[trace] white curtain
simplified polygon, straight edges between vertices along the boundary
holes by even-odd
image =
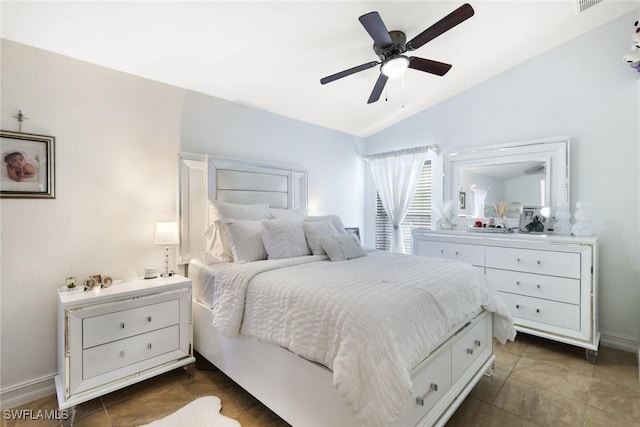
[[[400,226],[406,214],[415,193],[418,179],[427,156],[428,149],[433,149],[429,146],[374,155],[364,156],[369,162],[374,183],[386,212],[393,226],[390,251],[404,253],[404,248]]]

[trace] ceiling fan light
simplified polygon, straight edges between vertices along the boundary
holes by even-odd
[[[397,55],[392,57],[382,64],[381,69],[382,74],[390,78],[398,77],[398,76],[402,75],[409,65],[409,59],[405,56],[401,55]]]

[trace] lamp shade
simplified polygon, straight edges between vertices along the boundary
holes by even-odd
[[[176,245],[180,243],[178,226],[177,222],[158,222],[156,227],[155,240],[155,245]]]

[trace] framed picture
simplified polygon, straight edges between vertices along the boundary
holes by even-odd
[[[465,209],[466,207],[466,193],[461,191],[459,193],[459,209]]]
[[[0,198],[55,198],[54,148],[55,138],[51,136],[38,135],[0,130],[0,153],[2,162],[0,173]]]
[[[360,240],[360,238],[359,227],[345,227],[345,231],[349,234],[355,235],[358,239],[359,242]]]
[[[547,232],[549,223],[549,218],[545,212],[549,210],[542,207],[523,206],[521,212],[519,226],[519,231],[523,233],[543,234]]]

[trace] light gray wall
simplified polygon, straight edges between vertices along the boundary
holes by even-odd
[[[56,136],[56,200],[4,199],[0,201],[1,244],[0,248],[1,342],[0,356],[2,405],[10,405],[16,396],[31,392],[35,398],[45,389],[51,393],[56,366],[56,289],[65,283],[65,277],[72,275],[83,278],[91,274],[107,274],[118,280],[128,268],[135,268],[139,275],[146,266],[162,267],[163,248],[153,245],[155,222],[176,219],[177,181],[177,155],[179,151],[204,152],[221,156],[290,164],[309,169],[310,212],[319,214],[338,213],[347,226],[363,226],[363,168],[357,149],[359,138],[90,64],[4,40],[1,45],[1,129],[17,131],[17,121],[11,117],[21,109],[29,119],[24,122],[23,131]]]
[[[434,143],[439,143],[444,152],[465,148],[529,140],[568,134],[571,138],[571,202],[584,201],[590,203],[596,224],[596,233],[600,238],[600,327],[609,340],[620,339],[628,343],[637,338],[640,331],[640,259],[639,225],[640,212],[638,195],[640,178],[638,165],[640,134],[638,126],[639,108],[638,73],[622,62],[622,56],[630,49],[634,23],[640,14],[639,9],[567,43],[391,127],[367,138],[365,144],[367,153]],[[372,236],[374,219],[371,213],[374,189],[367,178],[367,235]],[[474,66],[470,64],[456,64],[460,66]]]

